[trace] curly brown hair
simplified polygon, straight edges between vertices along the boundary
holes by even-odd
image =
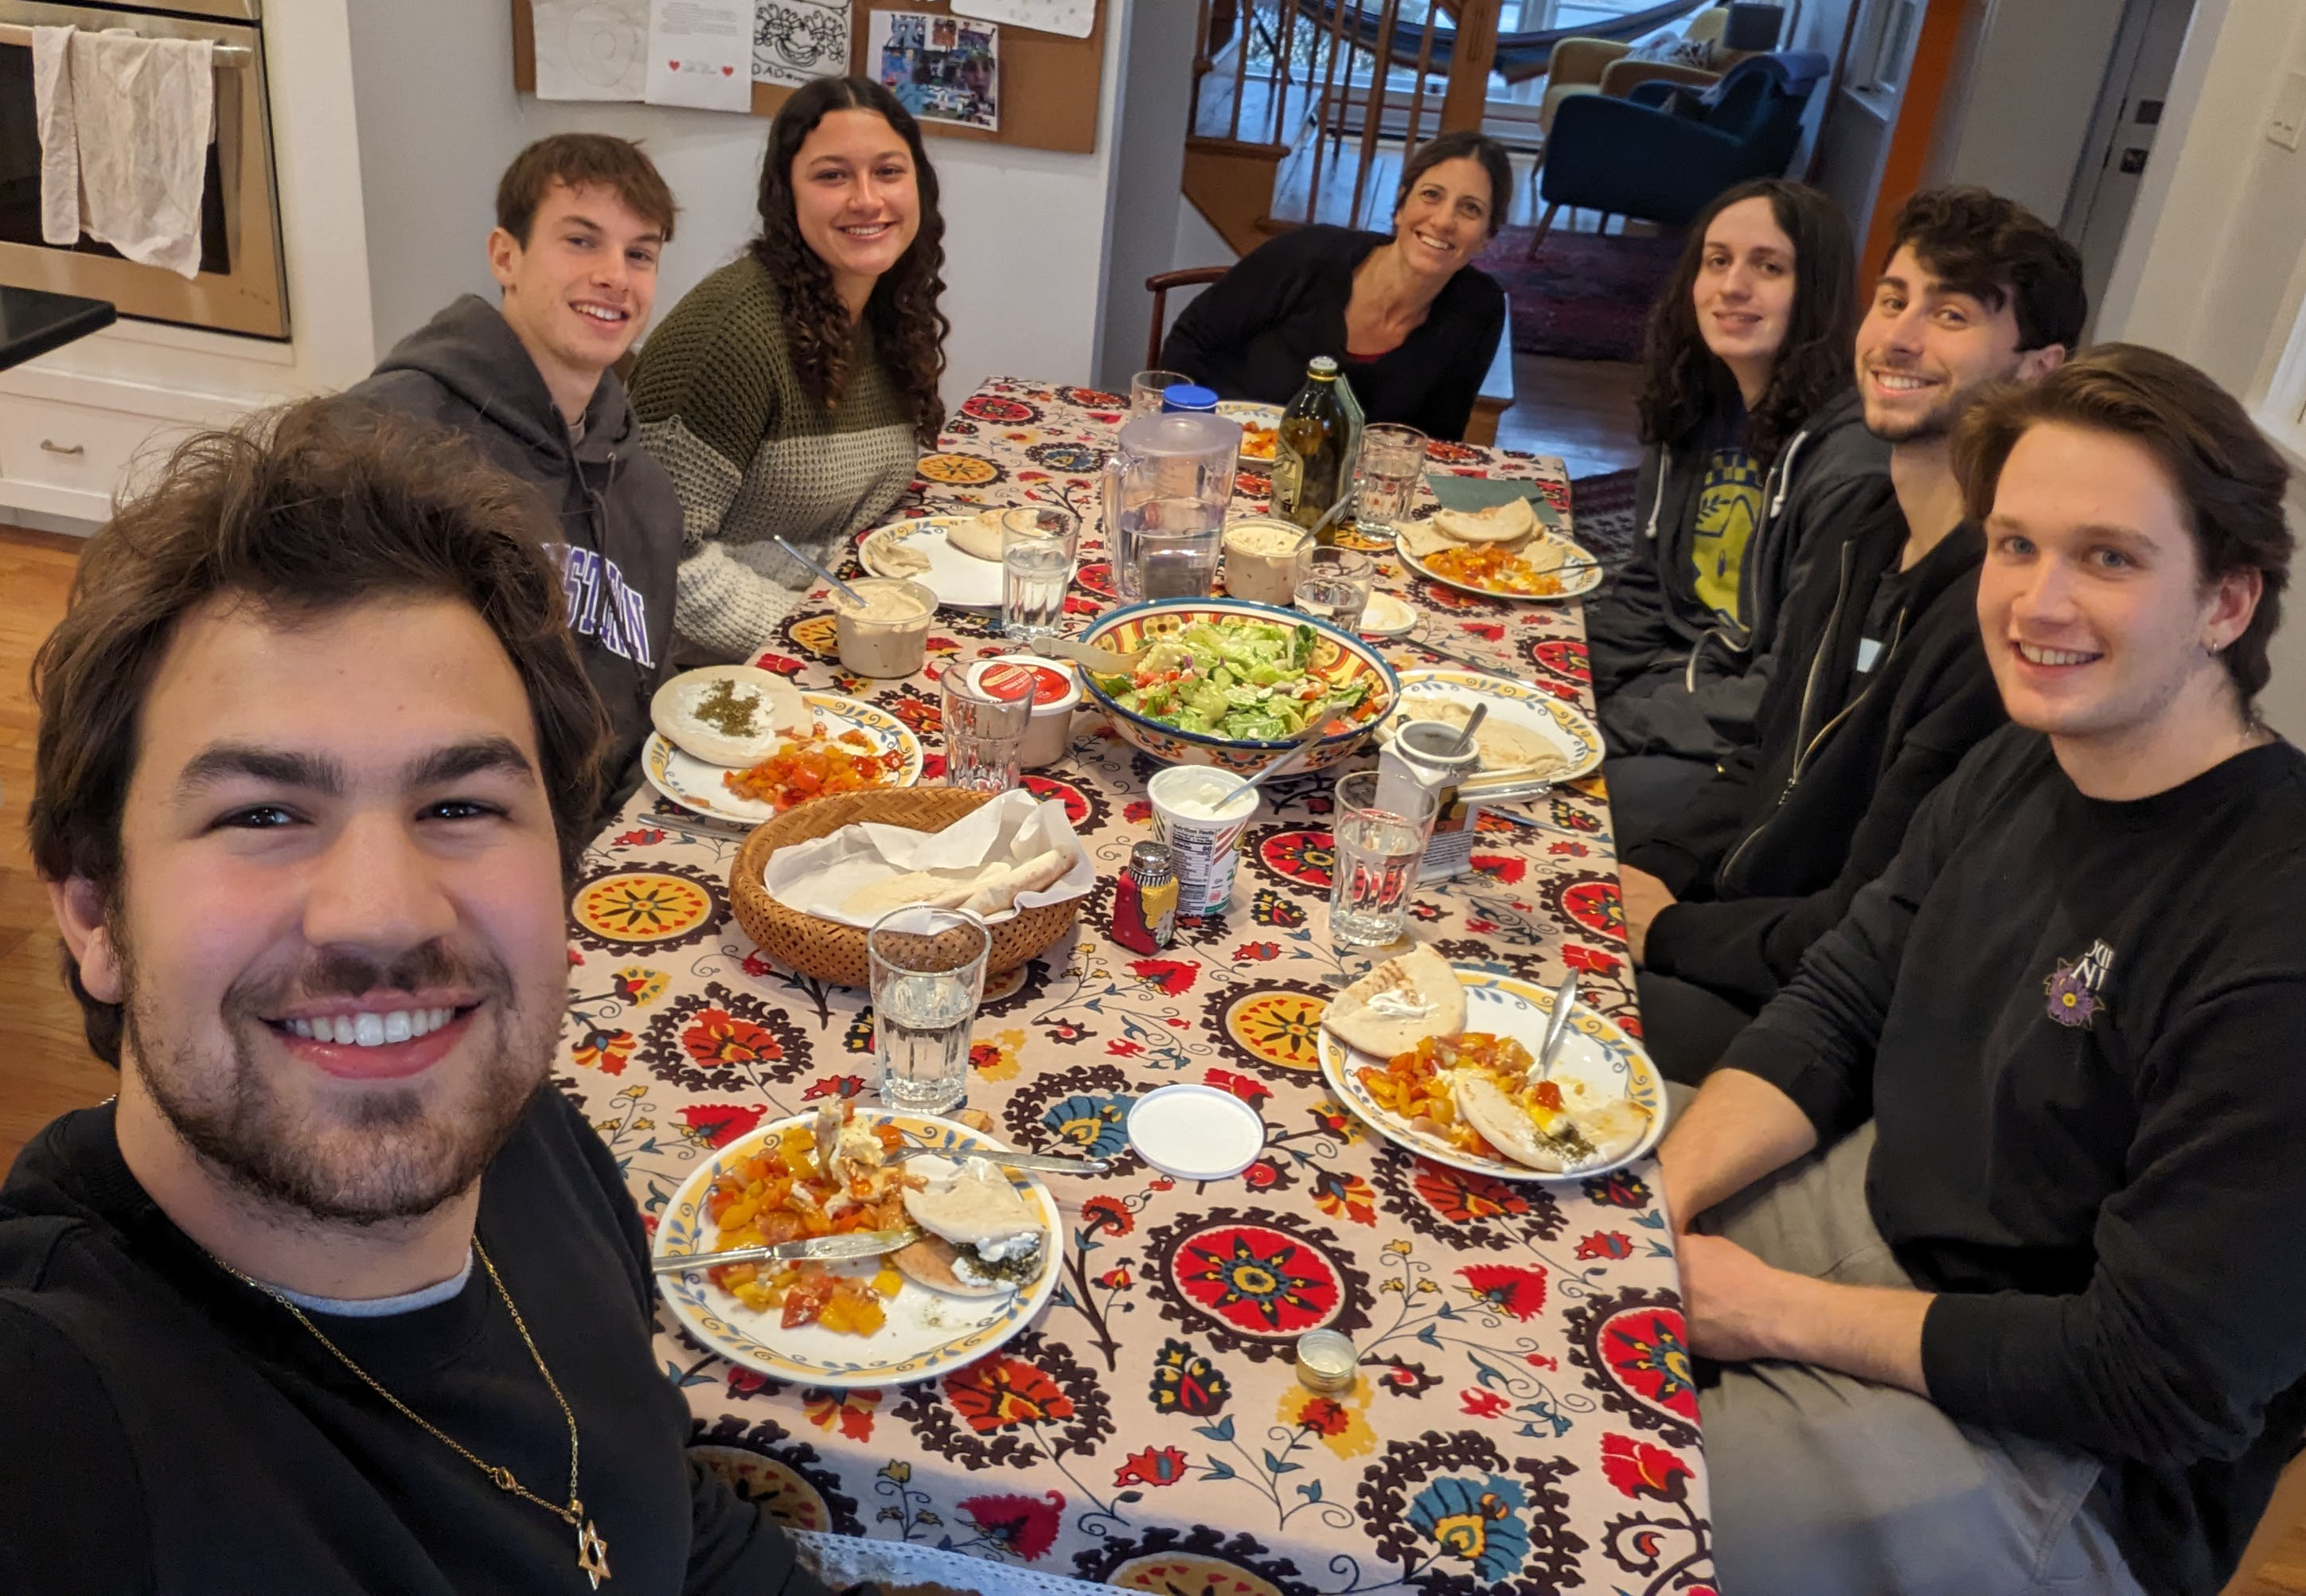
[[[184,440],[154,484],[91,538],[76,571],[67,613],[38,651],[31,678],[38,720],[28,837],[35,867],[45,881],[88,880],[108,907],[117,904],[123,877],[122,814],[138,756],[140,713],[183,619],[218,595],[235,594],[283,619],[302,619],[415,594],[461,599],[484,618],[526,688],[566,877],[570,880],[594,826],[608,724],[565,626],[561,578],[543,547],[554,532],[531,489],[484,459],[465,438],[354,400],[310,398]],[[92,1052],[116,1065],[124,1022],[121,1008],[91,996],[68,953],[64,966]]]
[[[1858,314],[1854,287],[1855,257],[1848,226],[1836,203],[1820,191],[1798,182],[1766,177],[1741,183],[1721,194],[1692,222],[1675,271],[1649,313],[1645,339],[1645,380],[1636,403],[1643,442],[1674,448],[1686,446],[1719,415],[1735,411],[1739,393],[1729,369],[1707,346],[1699,329],[1693,295],[1712,221],[1730,206],[1756,197],[1769,201],[1776,224],[1795,247],[1795,294],[1789,324],[1765,389],[1748,414],[1744,446],[1766,466],[1781,445],[1853,380],[1854,339]]]
[[[881,115],[905,141],[912,159],[920,209],[918,231],[905,254],[875,283],[864,312],[882,360],[910,405],[917,440],[924,448],[934,444],[945,416],[939,389],[950,324],[941,309],[944,226],[939,207],[939,187],[917,122],[886,88],[867,78],[826,76],[813,80],[791,95],[780,108],[769,131],[757,202],[763,230],[751,247],[777,286],[789,343],[800,381],[814,399],[835,410],[847,388],[856,342],[854,329],[825,262],[806,243],[798,226],[791,173],[801,145],[826,115],[855,108]]]

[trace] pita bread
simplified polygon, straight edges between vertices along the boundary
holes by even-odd
[[[788,730],[806,732],[814,718],[799,689],[783,677],[749,665],[723,665],[684,672],[662,685],[652,698],[651,715],[654,728],[682,751],[712,765],[746,769],[770,756]]]
[[[1468,1007],[1464,989],[1446,959],[1430,946],[1420,943],[1411,952],[1383,961],[1337,995],[1329,1004],[1320,1023],[1349,1047],[1382,1060],[1413,1048],[1422,1039],[1456,1035],[1464,1028]]]
[[[927,555],[901,540],[894,530],[884,529],[872,533],[867,540],[862,552],[863,563],[876,575],[891,578],[905,579],[926,574],[932,567]]]
[[[1055,883],[1071,866],[1070,856],[1061,849],[1047,849],[1023,862],[1007,867],[979,885],[961,908],[986,917],[1011,909],[1021,892],[1038,891]]]
[[[1445,533],[1435,523],[1435,517],[1422,520],[1396,523],[1396,536],[1397,546],[1422,562],[1446,549],[1462,546]]]
[[[1004,866],[986,865],[966,870],[907,872],[868,884],[853,893],[842,906],[846,913],[877,917],[901,908],[917,906],[935,909],[955,909],[962,906]]]
[[[1535,512],[1526,499],[1517,498],[1479,511],[1469,512],[1441,509],[1431,518],[1442,533],[1458,542],[1471,544],[1516,544],[1535,533],[1538,523]]]
[[[1527,772],[1534,781],[1567,769],[1570,762],[1558,748],[1525,726],[1499,720],[1492,714],[1475,730],[1474,741],[1482,773]],[[1399,713],[1402,721],[1432,721],[1453,726],[1464,726],[1471,718],[1472,705],[1464,699],[1439,694],[1412,694],[1405,696]]]
[[[1541,1125],[1538,1114],[1524,1107],[1497,1082],[1477,1070],[1458,1071],[1452,1081],[1453,1097],[1465,1122],[1505,1156],[1531,1168],[1554,1173],[1611,1163],[1630,1152],[1650,1128],[1649,1112],[1622,1097],[1591,1107],[1566,1105],[1562,1113],[1544,1116],[1551,1123]]]
[[[952,1243],[935,1234],[924,1234],[920,1239],[889,1255],[889,1259],[902,1274],[918,1284],[944,1293],[966,1297],[984,1297],[1011,1294],[1017,1288],[1005,1283],[973,1283],[962,1280],[952,1267],[959,1250]]]
[[[944,529],[948,546],[967,556],[998,564],[1002,559],[1003,509],[986,510],[967,519],[951,524]]]

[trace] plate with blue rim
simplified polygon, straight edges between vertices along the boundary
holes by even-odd
[[[860,1336],[813,1325],[784,1329],[779,1310],[754,1310],[712,1282],[705,1267],[660,1274],[659,1290],[677,1321],[697,1342],[735,1362],[776,1378],[832,1389],[883,1387],[939,1377],[994,1352],[1026,1327],[1044,1309],[1058,1285],[1064,1259],[1059,1205],[1043,1181],[1012,1169],[1007,1177],[1046,1229],[1040,1276],[1021,1291],[995,1297],[964,1297],[935,1291],[909,1278],[884,1306],[885,1323],[871,1336]],[[659,1261],[715,1250],[719,1228],[706,1212],[706,1199],[718,1174],[739,1165],[791,1128],[813,1125],[813,1113],[770,1122],[719,1148],[690,1174],[658,1216],[652,1255]],[[1008,1148],[989,1135],[943,1118],[859,1105],[853,1122],[893,1125],[905,1142],[952,1158],[918,1157],[904,1165],[910,1172],[932,1176],[949,1172],[974,1152],[996,1157]],[[827,1265],[834,1273],[872,1277],[884,1260],[872,1259]]]

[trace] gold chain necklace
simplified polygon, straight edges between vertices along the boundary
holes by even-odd
[[[479,1469],[500,1489],[517,1496],[557,1515],[576,1531],[577,1565],[595,1590],[611,1575],[605,1541],[585,1515],[578,1492],[579,1465],[578,1430],[571,1408],[551,1374],[484,1247],[474,1238],[473,1249],[486,1269],[539,1370],[561,1409],[568,1426],[570,1447],[569,1500],[565,1508],[534,1493],[519,1482],[508,1467],[490,1464],[407,1406],[345,1353],[284,1293],[218,1259],[219,1265],[247,1284],[274,1299],[346,1368],[397,1412]]]

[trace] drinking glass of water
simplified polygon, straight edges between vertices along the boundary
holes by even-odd
[[[1078,520],[1069,510],[1046,507],[1029,506],[1006,510],[1003,516],[1003,631],[1008,636],[1028,640],[1057,635],[1061,630],[1063,600],[1070,583],[1078,539]]]
[[[952,788],[1000,793],[1018,786],[1021,747],[1032,711],[1033,694],[1008,700],[997,697],[970,682],[971,670],[957,663],[947,666],[940,677],[942,723],[945,747],[945,784]]]
[[[1379,772],[1353,772],[1337,781],[1333,821],[1334,854],[1330,917],[1331,943],[1341,947],[1387,946],[1402,939],[1410,900],[1437,811],[1434,791],[1403,782],[1388,790],[1383,807],[1379,802]]]
[[[1373,585],[1374,566],[1369,556],[1341,548],[1318,548],[1311,550],[1310,566],[1294,590],[1295,608],[1324,619],[1348,633],[1357,632]]]
[[[1355,502],[1356,528],[1364,533],[1389,534],[1407,517],[1423,470],[1427,437],[1415,428],[1397,423],[1377,423],[1364,427],[1358,465],[1359,476]]]
[[[1162,412],[1165,394],[1168,387],[1192,384],[1193,379],[1184,373],[1166,371],[1149,370],[1136,373],[1132,380],[1130,397],[1132,414],[1156,414]]]
[[[880,1097],[889,1107],[904,1112],[940,1114],[960,1107],[966,1098],[971,1028],[981,998],[992,935],[980,917],[965,910],[907,906],[883,917],[868,932],[867,945]]]

